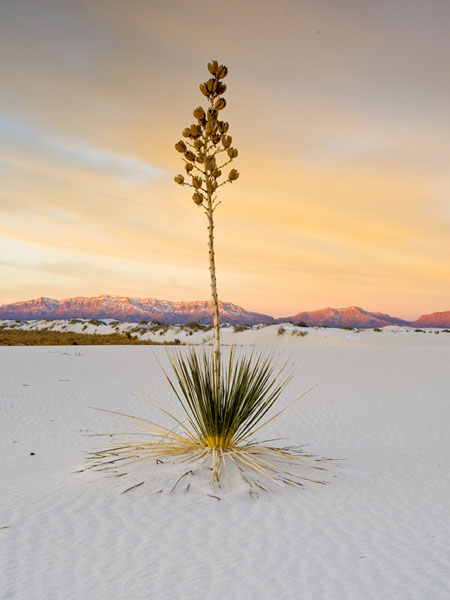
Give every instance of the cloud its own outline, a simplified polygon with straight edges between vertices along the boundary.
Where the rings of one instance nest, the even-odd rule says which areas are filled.
[[[118,178],[128,183],[145,183],[159,180],[168,176],[166,172],[134,157],[118,155],[105,150],[98,149],[86,143],[62,138],[24,123],[0,116],[0,141],[5,155],[4,164],[8,161],[7,155],[32,156],[36,161],[51,162],[55,166],[67,166],[82,170],[89,170],[114,178]]]

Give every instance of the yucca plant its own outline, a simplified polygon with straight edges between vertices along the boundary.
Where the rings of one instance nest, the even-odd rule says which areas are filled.
[[[273,440],[265,440],[259,443],[253,439],[253,435],[283,412],[288,406],[269,417],[268,413],[292,377],[286,370],[286,364],[279,365],[274,355],[268,352],[238,357],[234,346],[223,369],[219,396],[216,397],[213,355],[205,349],[190,348],[186,355],[179,351],[172,351],[169,356],[176,380],[166,373],[168,381],[185,413],[185,419],[176,416],[163,407],[159,408],[174,420],[176,426],[171,429],[159,425],[141,417],[114,411],[106,411],[129,419],[137,425],[140,431],[136,433],[111,433],[99,435],[124,438],[121,443],[110,442],[109,446],[90,454],[88,469],[111,471],[119,478],[123,473],[116,470],[119,466],[123,468],[150,459],[170,458],[187,463],[210,460],[211,483],[219,483],[224,470],[230,482],[228,463],[230,468],[235,468],[249,487],[252,495],[258,492],[256,488],[266,491],[273,489],[271,484],[303,486],[303,481],[326,482],[305,476],[304,469],[325,470],[325,460],[304,452],[302,448],[293,446],[277,447],[270,444]]]
[[[302,486],[302,479],[315,480],[290,472],[300,465],[322,470],[324,461],[304,452],[298,447],[278,447],[269,445],[270,440],[258,443],[253,439],[255,434],[283,411],[269,417],[269,412],[291,378],[284,365],[279,366],[272,353],[253,353],[237,358],[235,348],[231,349],[226,365],[221,365],[220,323],[214,251],[214,213],[218,206],[217,190],[225,184],[235,182],[239,176],[237,169],[231,169],[225,177],[221,170],[237,157],[238,151],[233,146],[228,123],[218,118],[227,104],[223,95],[227,88],[223,81],[228,72],[227,67],[214,60],[207,65],[212,77],[199,86],[208,103],[207,108],[197,107],[193,112],[197,122],[183,129],[184,139],[175,144],[176,150],[182,154],[186,175],[175,175],[175,183],[193,188],[193,202],[202,209],[207,217],[210,277],[214,339],[213,351],[190,348],[187,352],[173,351],[169,355],[174,377],[165,374],[185,414],[184,420],[162,409],[174,419],[176,428],[168,429],[141,418],[119,413],[137,423],[142,430],[140,439],[131,439],[91,454],[90,468],[115,469],[119,461],[123,465],[154,458],[172,457],[182,461],[211,460],[212,481],[218,484],[223,469],[234,466],[251,488],[269,489],[270,482]]]

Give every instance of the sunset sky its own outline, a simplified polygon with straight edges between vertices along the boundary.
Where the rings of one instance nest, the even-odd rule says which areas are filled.
[[[206,63],[215,57],[229,67],[226,118],[240,157],[234,163],[242,175],[237,183],[221,188],[222,203],[215,215],[219,298],[255,311],[283,317],[304,310],[354,305],[407,318],[450,308],[450,4],[447,0],[265,0],[216,2],[201,0],[1,0],[0,11],[0,304],[44,296],[56,298],[110,294],[177,300],[209,299],[206,218],[192,202],[190,191],[172,182],[183,166],[174,146],[183,128],[193,122],[192,110],[204,101],[197,86],[208,77]]]

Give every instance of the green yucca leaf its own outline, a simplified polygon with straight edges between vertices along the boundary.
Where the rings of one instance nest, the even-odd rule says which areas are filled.
[[[250,435],[273,405],[291,378],[290,376],[280,377],[286,365],[277,370],[274,355],[264,353],[257,355],[253,352],[249,355],[237,359],[234,347],[224,368],[219,396],[215,393],[213,355],[204,349],[198,352],[191,348],[186,355],[181,352],[171,352],[170,359],[178,386],[174,385],[170,377],[166,375],[169,382],[183,408],[196,435],[206,445],[216,445],[222,447],[229,445],[235,445]]]

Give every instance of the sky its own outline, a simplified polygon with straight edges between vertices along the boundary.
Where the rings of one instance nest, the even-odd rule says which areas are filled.
[[[183,128],[193,122],[192,110],[204,100],[197,86],[209,76],[205,65],[214,58],[228,66],[225,118],[240,156],[233,164],[240,172],[240,180],[221,189],[215,233],[219,299],[274,316],[289,316],[304,310],[355,305],[409,319],[425,313],[450,310],[450,35],[450,3],[446,0],[259,0],[219,2],[200,0],[1,0],[0,13],[0,305],[42,296],[57,298],[109,294],[181,301],[209,299],[206,216],[192,201],[189,189],[177,186],[172,179],[184,167],[174,146]]]

